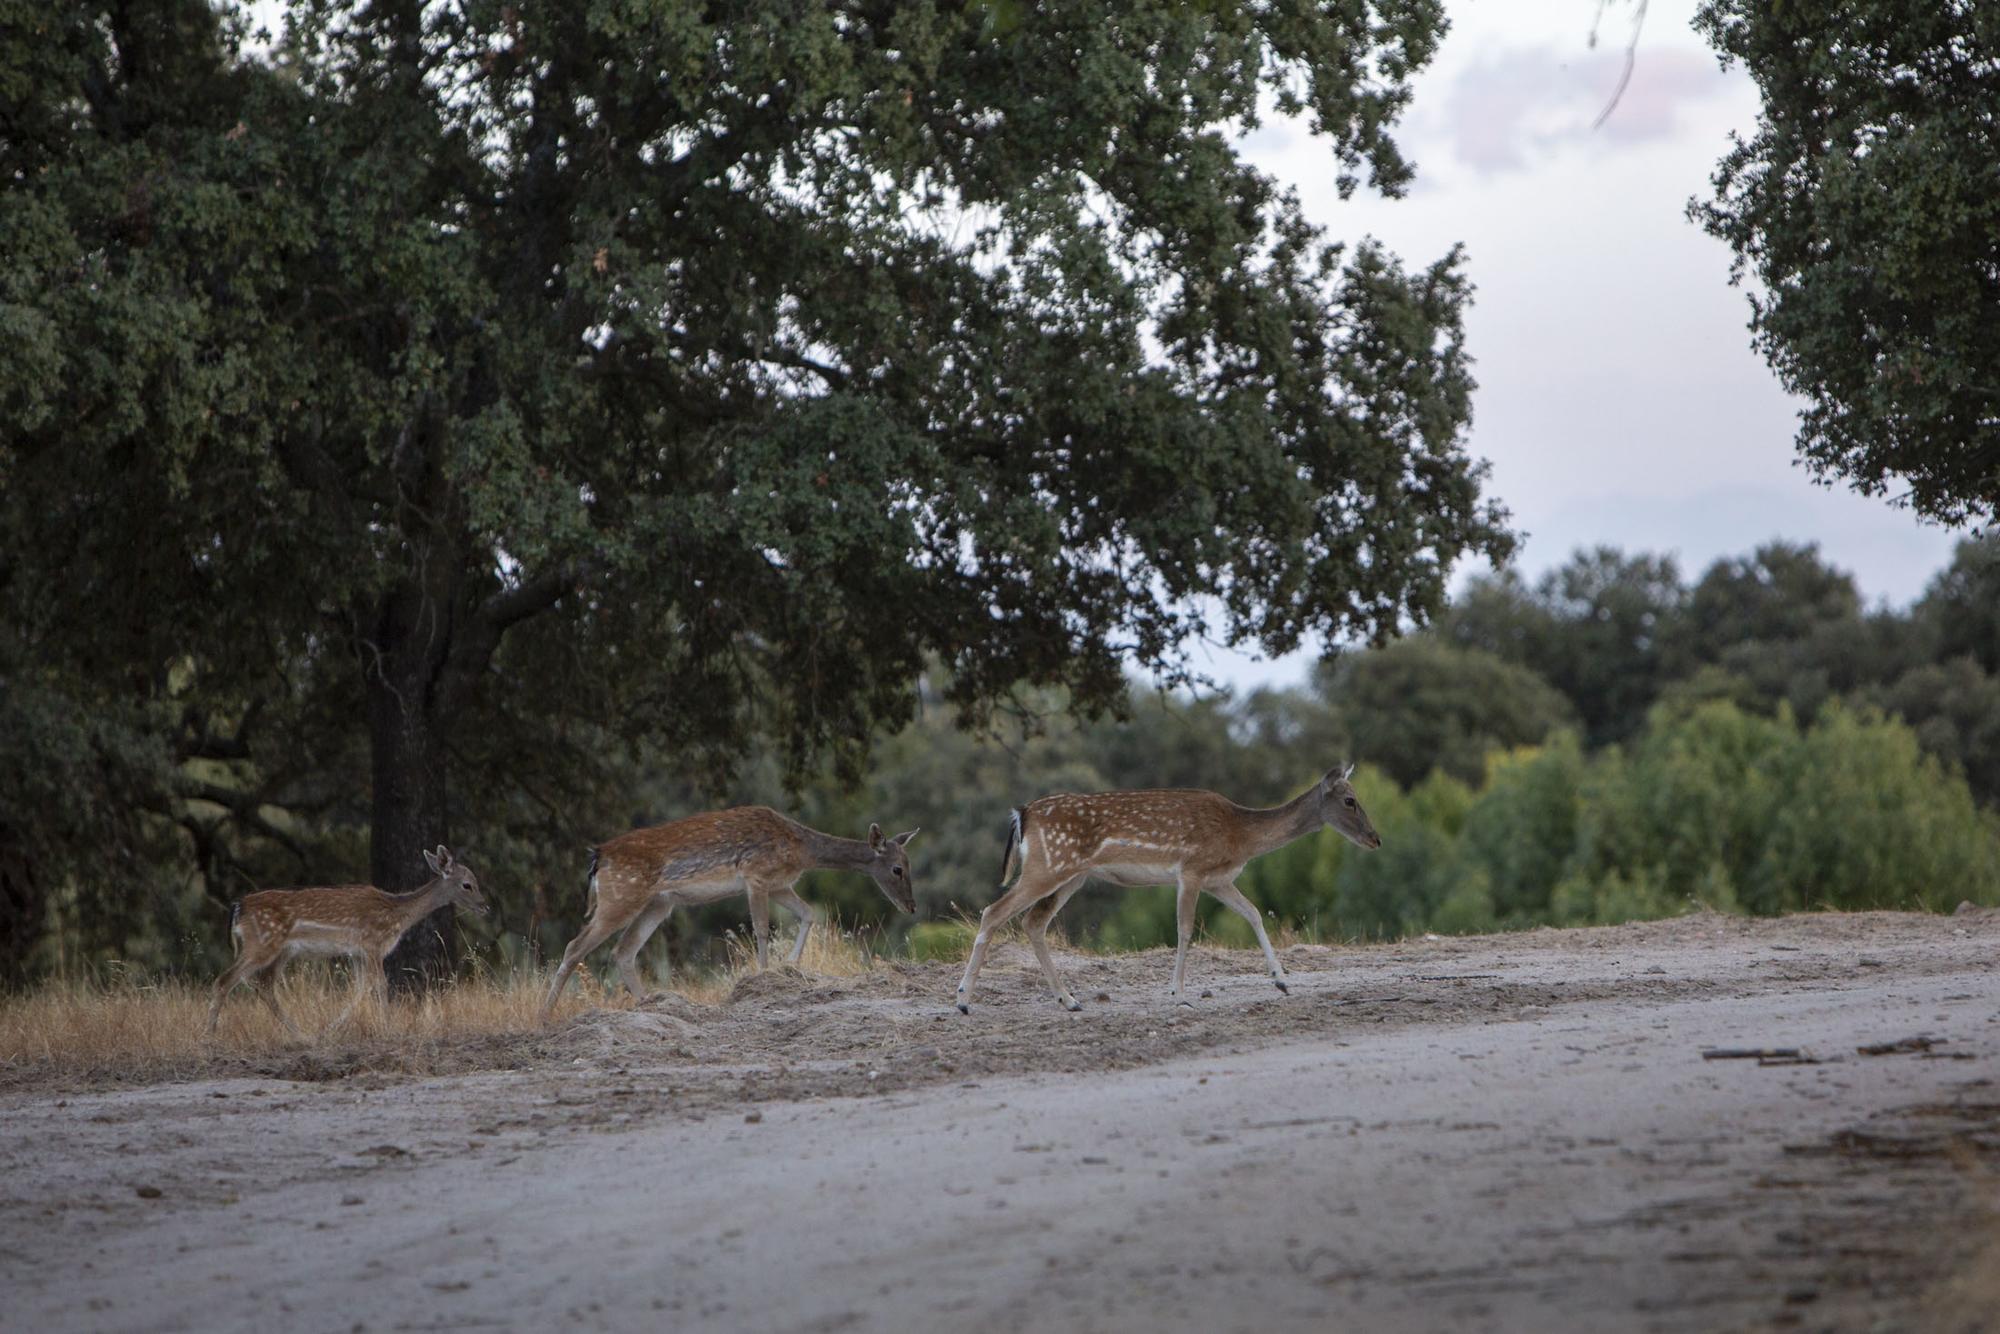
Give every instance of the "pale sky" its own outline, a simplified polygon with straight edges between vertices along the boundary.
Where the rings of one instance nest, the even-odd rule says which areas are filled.
[[[1818,542],[1828,560],[1854,575],[1867,600],[1907,603],[1948,559],[1956,537],[1880,500],[1815,485],[1793,461],[1796,405],[1750,345],[1744,292],[1728,285],[1729,250],[1684,217],[1690,196],[1709,196],[1709,178],[1733,131],[1752,132],[1759,106],[1755,87],[1739,67],[1725,75],[1690,25],[1695,0],[1651,0],[1631,84],[1602,130],[1590,129],[1616,83],[1631,25],[1629,8],[1615,5],[1589,49],[1596,0],[1459,0],[1447,6],[1453,26],[1395,136],[1418,176],[1404,200],[1336,196],[1330,155],[1300,128],[1270,123],[1244,142],[1249,159],[1298,190],[1310,216],[1344,240],[1375,234],[1414,269],[1463,241],[1476,296],[1466,324],[1477,383],[1470,450],[1493,464],[1488,488],[1526,536],[1515,565],[1530,580],[1589,544],[1674,553],[1689,579],[1718,557],[1744,553],[1772,537]],[[1267,663],[1222,650],[1195,650],[1195,665],[1221,681],[1246,686],[1302,681],[1313,651]]]

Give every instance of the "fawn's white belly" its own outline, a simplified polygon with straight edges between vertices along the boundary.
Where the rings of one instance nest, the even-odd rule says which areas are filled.
[[[661,890],[656,897],[672,899],[676,904],[692,906],[707,904],[747,892],[745,878],[739,873],[733,872],[725,877],[673,883]]]
[[[286,942],[285,951],[289,957],[348,957],[364,952],[353,929],[308,921],[297,922]]]

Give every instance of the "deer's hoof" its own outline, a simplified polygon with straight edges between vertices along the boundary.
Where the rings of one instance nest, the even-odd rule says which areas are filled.
[[[1273,977],[1274,984],[1279,991],[1285,993],[1289,994],[1289,986],[1287,980],[1281,977]]]
[[[970,1015],[969,1003],[965,1001],[958,1001],[956,1007],[962,1015]]]
[[[1073,997],[1061,997],[1061,1002],[1066,1010],[1073,1012],[1079,1012],[1083,1008],[1080,1002]]]

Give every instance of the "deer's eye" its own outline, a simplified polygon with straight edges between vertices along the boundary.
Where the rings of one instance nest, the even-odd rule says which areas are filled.
[[[1358,805],[1354,797],[1349,797],[1343,798],[1344,805],[1349,808],[1354,808]]]
[[[892,868],[892,874],[898,877],[902,877],[904,875],[904,871],[902,867],[898,866]]]

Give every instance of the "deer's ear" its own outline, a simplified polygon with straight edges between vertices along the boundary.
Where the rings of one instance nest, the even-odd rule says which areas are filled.
[[[446,862],[441,862],[436,854],[427,850],[423,854],[424,860],[433,872],[437,874],[443,874]]]
[[[921,829],[912,829],[912,830],[896,835],[893,840],[898,846],[906,846],[910,840],[914,838]]]
[[[1340,781],[1346,781],[1350,779],[1355,769],[1355,762],[1347,762],[1340,770],[1339,775]]]
[[[868,832],[868,842],[871,847],[878,850],[883,846],[884,837],[878,823],[871,823]]]

